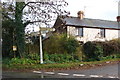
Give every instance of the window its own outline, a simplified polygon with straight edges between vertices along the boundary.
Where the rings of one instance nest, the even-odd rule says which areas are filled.
[[[100,29],[100,35],[101,37],[105,37],[105,29]]]
[[[83,37],[83,28],[78,28],[78,36],[79,36]]]

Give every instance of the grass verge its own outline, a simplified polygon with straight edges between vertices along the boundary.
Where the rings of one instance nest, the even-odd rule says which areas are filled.
[[[105,62],[109,62],[110,65],[110,63],[119,62],[120,61],[120,57],[119,59],[111,59],[99,61],[84,62],[75,62],[63,63],[59,63],[45,64],[4,64],[3,62],[2,68],[3,66],[3,70],[9,70],[16,71],[14,70],[21,71],[26,71],[30,70],[28,71],[33,70],[54,70],[69,69],[81,69],[93,67],[94,66],[92,65],[97,66],[100,64],[102,65],[100,66],[104,65],[109,64]]]

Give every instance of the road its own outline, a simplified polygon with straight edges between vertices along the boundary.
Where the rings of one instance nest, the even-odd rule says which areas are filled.
[[[41,71],[24,72],[8,72],[4,71],[6,72],[3,71],[2,77],[5,78],[118,78],[118,69],[119,71],[118,66],[119,68],[118,64],[111,64],[113,65],[108,65],[94,68],[81,70],[64,70],[54,71],[50,72],[49,70],[49,72]]]

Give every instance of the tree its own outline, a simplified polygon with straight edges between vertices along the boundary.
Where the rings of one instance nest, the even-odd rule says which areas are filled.
[[[2,3],[2,40],[3,38],[2,45],[2,56],[4,57],[5,56],[9,56],[13,55],[12,52],[13,54],[12,50],[13,42],[13,32],[15,27],[14,23],[15,24],[13,20],[14,19],[10,19],[14,16],[11,15],[15,15],[14,14],[13,10],[14,12],[13,4],[7,3]]]
[[[48,2],[21,2],[3,3],[2,7],[3,11],[2,13],[3,17],[3,21],[7,21],[6,20],[13,22],[11,24],[10,22],[12,29],[13,27],[12,31],[10,28],[8,32],[9,33],[13,34],[9,36],[11,36],[10,40],[13,40],[10,42],[12,42],[9,47],[13,46],[11,45],[16,45],[18,50],[17,49],[17,53],[18,53],[20,57],[23,57],[25,42],[24,40],[25,36],[24,38],[25,30],[26,26],[30,24],[38,25],[39,26],[39,24],[37,23],[41,22],[39,23],[43,23],[48,26],[49,26],[50,22],[54,20],[56,15],[64,15],[62,14],[68,15],[68,12],[64,10],[63,11],[63,7],[68,5],[68,3],[63,0],[55,0],[57,1],[52,0]],[[7,34],[4,31],[7,29],[11,27],[9,26],[5,26],[3,25],[5,30],[3,31],[4,34],[3,35]],[[5,40],[5,38],[3,38],[3,43]],[[7,53],[10,53],[9,49]],[[5,45],[3,45],[7,47],[9,46]],[[5,25],[7,24],[6,22]]]
[[[9,30],[7,32],[9,33],[7,34],[12,33],[8,36],[11,36],[9,41],[11,41],[10,48],[7,53],[11,53],[9,52],[14,53],[12,51],[12,47],[13,45],[17,46],[17,50],[18,48],[17,52],[20,57],[23,57],[23,54],[21,53],[24,53],[24,43],[25,45],[24,40],[24,36],[25,24],[23,24],[22,19],[22,13],[21,9],[24,5],[24,2],[18,3],[17,1],[16,4],[16,8],[14,4],[13,6],[13,2],[12,4],[7,3],[3,3],[3,8],[4,12],[2,13],[3,15],[3,20],[4,18],[3,22],[9,21],[7,22],[9,22],[9,26],[7,23],[3,24],[4,27],[2,28],[6,29],[2,32],[4,33],[3,36],[5,33],[4,34],[5,30]],[[4,36],[3,38],[3,42],[6,40]],[[7,8],[5,11],[6,6]],[[5,45],[4,45],[4,46],[8,47]]]
[[[2,27],[3,25],[2,30],[2,39],[3,37],[2,46],[3,44],[2,49],[3,55],[2,53],[3,58],[5,56],[12,56],[13,55],[12,52],[13,38],[13,29],[14,31],[13,27],[14,29],[13,22],[9,20],[4,20],[2,23]],[[10,53],[12,54],[9,54]]]

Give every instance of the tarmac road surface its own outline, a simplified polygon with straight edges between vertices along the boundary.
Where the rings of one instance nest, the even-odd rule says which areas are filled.
[[[13,72],[3,71],[2,76],[2,78],[119,78],[118,75],[119,70],[120,72],[119,68],[120,66],[117,65],[120,65],[120,64],[110,64],[112,65],[108,65],[94,68],[81,70],[65,70],[55,71],[51,71],[47,72],[46,70],[46,72],[42,71],[38,71],[26,72]]]

